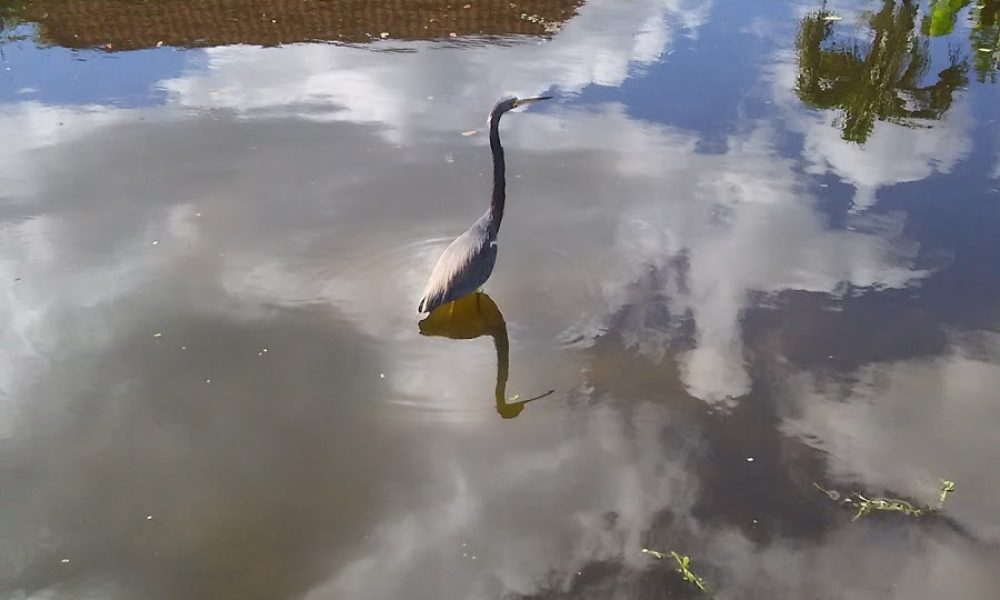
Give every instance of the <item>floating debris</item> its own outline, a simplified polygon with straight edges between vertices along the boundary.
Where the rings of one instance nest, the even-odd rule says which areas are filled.
[[[162,332],[155,332],[153,335],[154,338],[159,338],[163,336]]]
[[[152,520],[153,518],[153,514],[152,516],[151,514],[146,516],[146,520]]]
[[[948,480],[939,480],[941,484],[937,505],[916,506],[902,499],[879,497],[867,498],[858,491],[846,496],[840,492],[826,489],[814,482],[813,485],[833,501],[854,511],[852,521],[867,515],[873,511],[898,512],[914,517],[920,517],[941,510],[949,494],[955,491],[955,482]]]
[[[70,559],[68,558],[64,558],[59,561],[63,564],[68,564],[70,561]]]
[[[463,131],[461,135],[467,137],[475,135],[477,132],[477,130],[466,130],[468,131]]]
[[[753,462],[755,459],[752,457],[747,457],[746,460],[748,462]]]
[[[541,25],[546,33],[554,33],[559,31],[562,26],[560,23],[546,20],[542,17],[536,14],[520,13],[520,19]]]
[[[682,555],[672,550],[668,554],[676,561],[678,566],[677,571],[685,581],[695,586],[702,592],[708,592],[707,586],[705,580],[690,569],[690,557],[686,555]],[[643,548],[641,552],[649,554],[658,559],[664,559],[669,555],[651,549]]]

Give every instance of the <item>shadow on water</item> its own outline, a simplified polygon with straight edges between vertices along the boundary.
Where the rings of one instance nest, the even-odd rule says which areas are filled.
[[[493,338],[497,356],[497,374],[495,390],[496,410],[503,419],[511,419],[517,417],[523,410],[526,404],[553,394],[555,389],[526,400],[517,400],[518,396],[508,399],[506,395],[506,386],[509,376],[509,340],[504,317],[495,303],[487,294],[481,292],[466,296],[437,308],[418,324],[421,335],[461,340],[474,339],[485,335]]]

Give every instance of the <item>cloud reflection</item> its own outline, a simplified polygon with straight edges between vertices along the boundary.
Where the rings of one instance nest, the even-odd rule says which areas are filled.
[[[613,0],[588,1],[550,42],[512,40],[509,44],[487,44],[465,47],[458,51],[430,43],[406,44],[384,43],[377,47],[386,50],[409,50],[388,55],[365,48],[307,45],[278,48],[225,47],[206,50],[207,67],[162,83],[178,106],[197,109],[229,109],[248,116],[264,114],[292,114],[304,118],[379,123],[390,140],[412,142],[419,131],[462,131],[481,124],[485,110],[504,92],[528,97],[550,89],[572,93],[591,85],[620,86],[635,68],[657,61],[678,35],[693,34],[706,19],[712,4],[682,0],[638,0],[625,7]]]

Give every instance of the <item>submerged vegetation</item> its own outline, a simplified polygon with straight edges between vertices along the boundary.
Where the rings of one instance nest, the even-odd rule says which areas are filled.
[[[701,591],[707,593],[708,589],[704,579],[695,573],[690,568],[690,557],[686,555],[682,555],[672,550],[668,554],[645,548],[641,551],[658,559],[664,559],[668,556],[673,557],[678,566],[676,570],[684,580],[696,587]]]
[[[941,484],[937,503],[918,506],[901,499],[881,497],[869,498],[856,491],[849,495],[833,490],[826,489],[814,482],[813,485],[835,502],[844,507],[854,511],[853,521],[869,514],[873,511],[898,512],[914,517],[920,517],[932,513],[940,511],[943,507],[948,495],[955,491],[955,483],[948,480],[939,480]]]

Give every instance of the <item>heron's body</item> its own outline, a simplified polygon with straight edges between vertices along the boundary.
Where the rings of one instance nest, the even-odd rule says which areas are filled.
[[[494,165],[493,190],[489,209],[471,227],[452,242],[445,250],[437,262],[429,279],[418,307],[420,313],[431,312],[437,307],[465,296],[479,290],[489,278],[496,263],[497,251],[497,238],[505,204],[505,164],[504,153],[499,136],[499,120],[503,113],[521,104],[545,98],[520,99],[509,98],[499,101],[489,116],[490,142]]]
[[[445,249],[435,266],[418,309],[419,313],[430,312],[436,307],[478,291],[489,278],[495,265],[497,253],[496,231],[491,231],[489,224],[489,212],[474,223],[472,227],[457,238]]]

